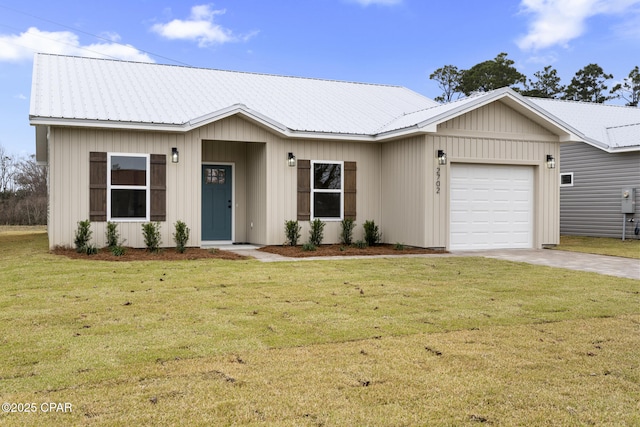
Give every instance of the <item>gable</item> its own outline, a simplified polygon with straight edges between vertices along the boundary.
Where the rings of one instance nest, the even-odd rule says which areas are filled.
[[[456,133],[456,131],[477,132],[482,132],[498,134],[523,135],[536,135],[546,138],[557,138],[554,134],[539,124],[511,108],[502,102],[497,101],[468,112],[438,125],[438,133]]]

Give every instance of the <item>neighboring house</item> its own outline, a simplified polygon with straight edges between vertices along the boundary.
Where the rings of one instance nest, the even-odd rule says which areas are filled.
[[[97,246],[104,246],[106,221],[115,221],[126,245],[144,247],[140,224],[149,221],[160,221],[164,246],[172,245],[173,223],[182,219],[191,229],[190,246],[245,242],[262,245],[284,243],[284,221],[298,219],[303,227],[303,241],[314,217],[326,221],[325,243],[339,242],[340,220],[353,217],[358,225],[355,238],[361,238],[363,221],[374,220],[380,227],[385,242],[445,249],[536,248],[559,243],[559,170],[550,168],[549,159],[559,163],[561,142],[578,140],[573,130],[511,89],[503,89],[442,105],[402,87],[39,54],[35,57],[29,122],[36,127],[37,159],[49,165],[49,245],[72,245],[78,221],[90,218]]]
[[[530,101],[552,114],[573,129],[584,142],[575,142],[561,145],[560,233],[564,235],[573,235],[622,238],[623,227],[626,226],[626,238],[638,238],[633,234],[640,217],[640,132],[640,108],[531,98]],[[624,192],[635,188],[635,205],[623,197]],[[631,203],[633,213],[621,213]]]

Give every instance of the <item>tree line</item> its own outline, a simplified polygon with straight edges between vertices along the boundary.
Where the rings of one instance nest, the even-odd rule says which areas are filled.
[[[39,225],[46,224],[47,218],[47,172],[46,167],[37,164],[34,155],[24,158],[9,155],[4,148],[0,145],[0,225]]]
[[[485,92],[504,87],[509,87],[525,96],[587,102],[600,103],[613,99],[623,99],[627,106],[639,107],[640,98],[640,71],[638,66],[634,67],[626,78],[609,89],[607,82],[613,78],[613,74],[608,74],[597,64],[589,64],[577,71],[568,85],[563,85],[557,71],[551,66],[547,66],[533,74],[533,78],[529,78],[520,72],[513,66],[514,61],[508,58],[508,54],[503,52],[492,59],[477,64],[468,69],[461,69],[453,65],[446,65],[434,71],[429,78],[437,82],[443,93],[434,100],[441,102],[449,102],[459,98],[463,95],[468,96],[476,92]]]

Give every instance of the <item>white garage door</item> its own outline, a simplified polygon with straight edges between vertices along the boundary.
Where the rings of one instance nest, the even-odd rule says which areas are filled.
[[[533,248],[533,168],[526,166],[508,166],[465,164],[452,164],[451,169],[450,217],[450,250],[466,250],[512,248]]]

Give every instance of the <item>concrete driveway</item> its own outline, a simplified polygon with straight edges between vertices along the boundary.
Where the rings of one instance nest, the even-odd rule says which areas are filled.
[[[640,260],[634,259],[556,250],[540,249],[504,249],[502,250],[476,251],[455,251],[446,254],[430,255],[411,255],[377,256],[382,258],[403,257],[425,257],[476,256],[562,268],[574,270],[592,272],[600,274],[640,280]],[[258,247],[249,245],[245,247],[220,246],[220,249],[230,250],[246,256],[250,256],[264,262],[291,261],[307,261],[316,260],[372,258],[371,256],[361,257],[326,257],[290,258],[256,250]]]
[[[539,249],[511,249],[507,250],[473,251],[461,251],[451,252],[456,256],[478,256],[547,266],[575,270],[599,273],[600,274],[640,280],[640,260],[636,259],[582,253],[557,250]]]

